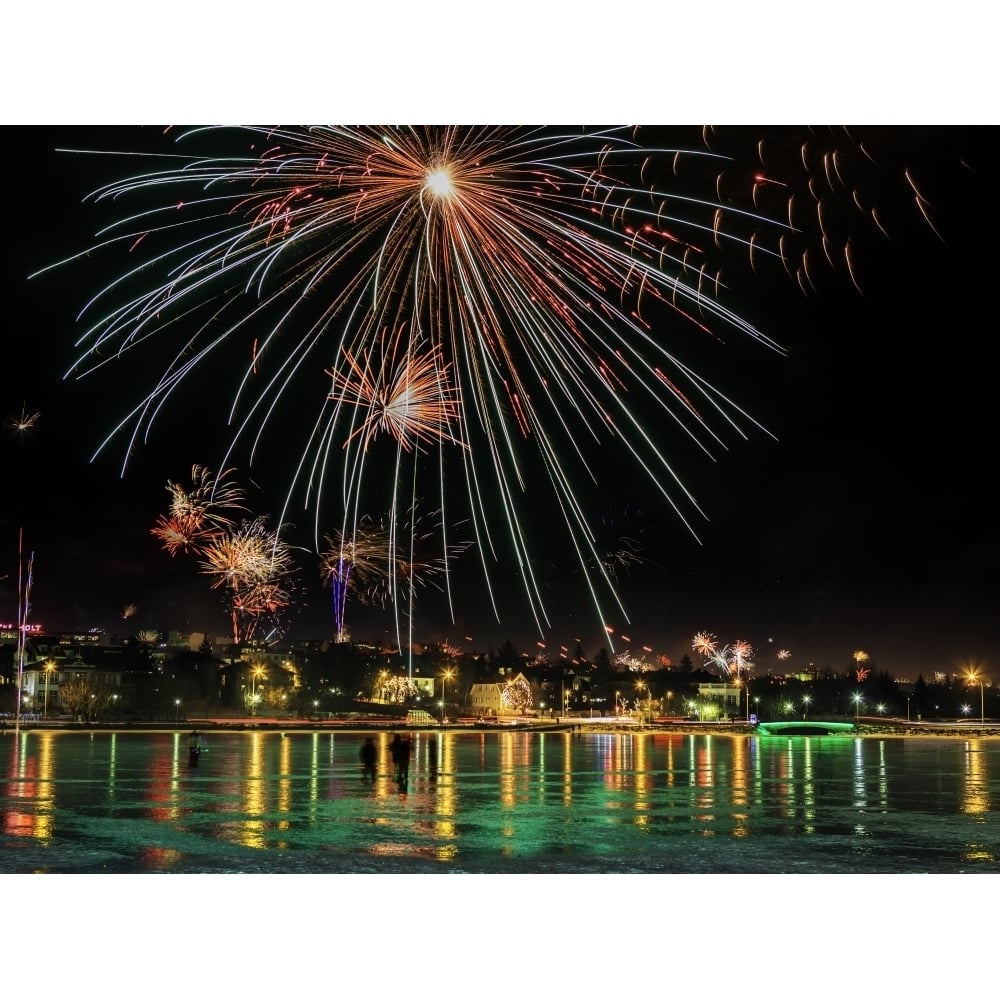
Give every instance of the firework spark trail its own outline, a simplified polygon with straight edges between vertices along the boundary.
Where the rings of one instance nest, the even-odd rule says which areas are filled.
[[[598,473],[584,446],[616,443],[625,449],[696,539],[690,515],[703,513],[676,474],[664,449],[665,427],[709,455],[723,444],[715,423],[741,436],[759,424],[679,358],[669,344],[693,328],[718,338],[725,329],[777,350],[776,345],[717,298],[702,245],[730,239],[749,247],[749,239],[720,229],[716,201],[650,187],[643,173],[653,160],[719,162],[706,150],[649,149],[625,127],[562,135],[538,128],[321,127],[220,130],[261,145],[249,157],[191,155],[189,160],[102,187],[93,197],[119,205],[138,195],[138,210],[100,233],[98,249],[128,248],[142,259],[86,302],[79,357],[69,374],[79,378],[142,347],[171,337],[173,360],[97,451],[124,433],[130,454],[176,390],[220,351],[240,358],[228,421],[235,427],[225,464],[240,441],[251,438],[251,460],[279,403],[297,380],[326,372],[328,381],[286,500],[286,509],[301,488],[305,506],[315,503],[317,532],[328,484],[339,483],[342,532],[353,531],[372,480],[393,492],[392,511],[411,508],[436,450],[443,553],[452,502],[465,505],[495,613],[500,618],[490,578],[503,525],[539,631],[549,624],[532,564],[528,514],[538,511],[537,488],[552,492],[596,610],[609,598],[625,613],[595,545],[591,516],[575,489],[571,463],[594,483]],[[381,371],[374,361],[385,330],[410,330]],[[726,215],[784,231],[786,223],[729,207]],[[453,450],[464,473],[464,488],[444,487]],[[383,436],[397,449],[394,463],[367,456]],[[535,482],[524,440],[532,439],[543,470]],[[177,139],[195,143],[219,130],[194,128]],[[420,400],[408,397],[415,379],[421,383]]]
[[[745,211],[736,219],[723,210],[722,218],[738,228],[748,221],[756,228],[744,234],[754,272],[769,259],[781,259],[784,269],[805,294],[820,292],[821,276],[844,274],[862,294],[866,279],[880,281],[880,273],[868,276],[857,258],[857,247],[869,235],[887,243],[907,239],[921,229],[943,243],[942,210],[925,194],[924,183],[941,193],[963,185],[971,175],[969,166],[954,151],[957,137],[954,129],[940,129],[864,126],[789,126],[772,129],[761,139],[751,129],[709,127],[703,130],[705,148],[722,154],[716,185],[718,201],[729,206],[752,205],[758,212],[786,216],[788,228],[764,232]],[[935,141],[932,131],[948,138],[946,142]]]

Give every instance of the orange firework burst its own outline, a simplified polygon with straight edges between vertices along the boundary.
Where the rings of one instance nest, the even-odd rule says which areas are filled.
[[[698,633],[694,636],[693,643],[693,649],[706,658],[710,658],[714,656],[716,652],[716,635],[703,631]]]
[[[214,578],[213,588],[225,587],[229,591],[234,643],[253,635],[262,618],[276,613],[288,604],[288,595],[281,582],[289,576],[293,569],[290,549],[279,533],[268,529],[266,517],[261,516],[245,521],[231,531],[218,533],[202,551],[201,570]]]
[[[200,552],[233,523],[230,512],[246,509],[243,504],[243,492],[228,479],[232,470],[227,470],[216,477],[206,467],[196,464],[192,466],[190,488],[168,480],[167,488],[171,498],[168,514],[159,516],[151,533],[160,540],[171,556],[183,551]]]
[[[410,344],[404,354],[400,349],[402,327],[386,353],[374,362],[370,352],[364,351],[359,362],[347,349],[343,356],[348,370],[327,370],[334,381],[330,399],[338,403],[350,403],[367,410],[368,414],[347,440],[362,436],[365,450],[380,431],[391,435],[408,452],[416,440],[459,442],[448,429],[459,419],[459,408],[454,388],[449,383],[449,364],[443,363],[438,347],[418,354]]]
[[[233,513],[245,509],[243,491],[230,480],[231,469],[215,476],[205,466],[192,465],[190,488],[168,480],[167,488],[171,498],[168,514],[159,516],[151,531],[171,556],[187,551],[200,557],[201,571],[214,577],[213,588],[225,587],[228,592],[234,643],[250,636],[264,617],[275,614],[288,604],[288,594],[280,584],[292,571],[291,551],[278,532],[268,530],[266,517],[247,519],[235,527]]]

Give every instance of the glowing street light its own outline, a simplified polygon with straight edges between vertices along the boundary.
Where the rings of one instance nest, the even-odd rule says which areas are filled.
[[[635,685],[638,694],[645,690],[646,696],[646,706],[645,715],[647,722],[651,716],[651,692],[648,684],[642,680],[638,680]]]
[[[175,702],[175,721],[179,721],[180,715],[181,698],[176,698],[174,704]]]
[[[57,667],[54,661],[50,659],[45,661],[43,667],[45,674],[45,685],[43,709],[43,719],[47,719],[47,706],[49,691],[49,684],[52,673],[56,671]]]
[[[812,698],[807,694],[802,696],[803,708],[803,717],[804,721],[807,717],[809,704]]]
[[[448,680],[452,679],[455,675],[455,672],[453,668],[446,668],[441,675],[442,683],[441,716],[442,726],[445,722],[446,685]]]
[[[980,690],[981,702],[981,724],[984,724],[984,700],[982,676],[977,668],[969,668],[966,677],[967,684],[978,684]]]
[[[852,699],[854,703],[855,709],[855,718],[857,719],[859,716],[859,712],[860,706],[863,700],[861,693],[857,692],[852,695]]]
[[[256,716],[257,701],[256,686],[257,680],[266,679],[266,673],[265,668],[262,664],[258,664],[252,669],[251,674],[252,685],[251,704],[252,717]]]

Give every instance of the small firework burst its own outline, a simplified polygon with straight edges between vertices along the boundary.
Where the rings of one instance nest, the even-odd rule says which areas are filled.
[[[26,404],[23,404],[21,410],[17,416],[10,418],[10,424],[15,431],[19,432],[23,432],[33,428],[41,416],[39,412],[33,412],[29,410]]]
[[[389,357],[374,360],[366,350],[357,359],[350,351],[344,350],[345,369],[326,371],[333,381],[330,399],[336,403],[350,403],[367,410],[367,416],[348,438],[362,437],[365,451],[379,433],[387,433],[409,452],[418,440],[429,443],[444,441],[460,444],[448,429],[459,419],[459,404],[449,376],[450,365],[442,361],[439,348],[432,348],[421,354],[409,346],[402,356],[400,349],[402,328],[388,350]]]
[[[693,643],[693,649],[706,658],[710,658],[714,656],[716,652],[716,635],[704,631],[700,631],[694,636]]]

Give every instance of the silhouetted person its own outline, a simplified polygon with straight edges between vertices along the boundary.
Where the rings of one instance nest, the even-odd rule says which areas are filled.
[[[188,744],[189,754],[189,766],[197,766],[199,762],[202,749],[202,744],[200,734],[197,730],[190,735]]]
[[[367,781],[370,779],[373,783],[376,778],[376,764],[377,752],[373,737],[367,737],[360,749],[359,754],[362,765],[363,780]]]

